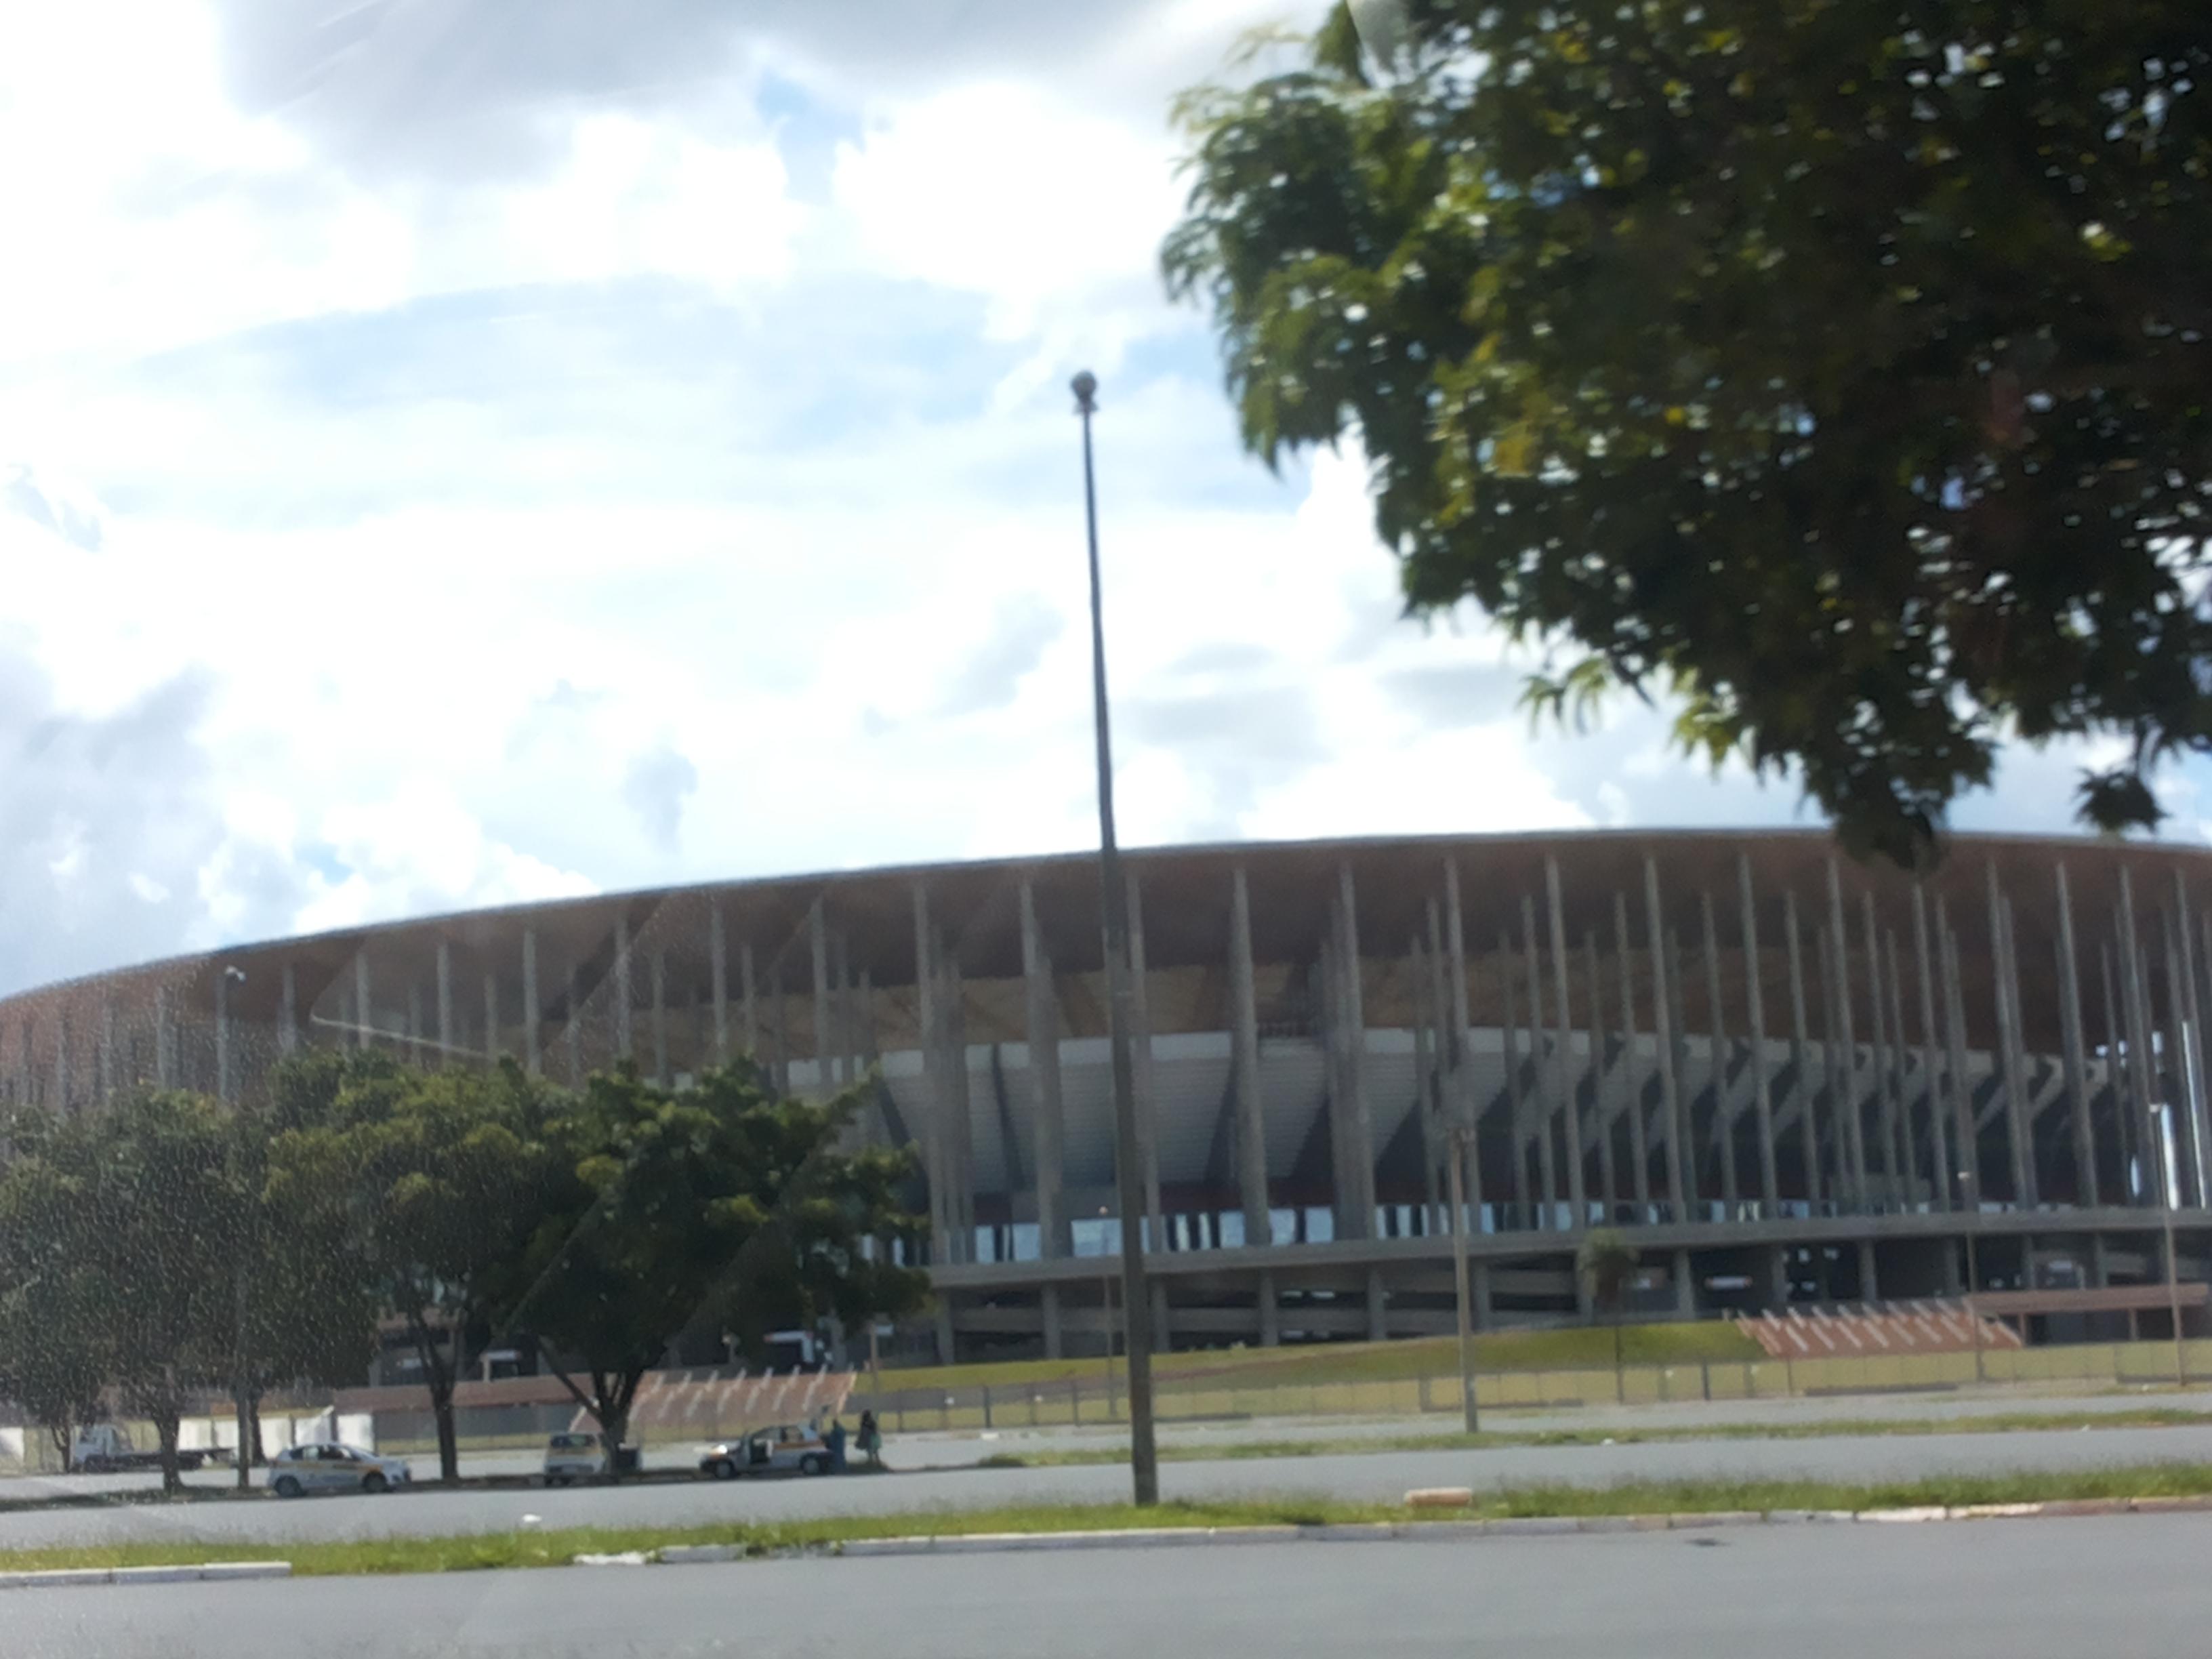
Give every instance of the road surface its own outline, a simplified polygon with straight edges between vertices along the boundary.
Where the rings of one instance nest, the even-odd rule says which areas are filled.
[[[973,1659],[976,1654],[1102,1659],[1158,1652],[1243,1659],[1346,1654],[1389,1659],[1510,1653],[1516,1659],[1712,1659],[1785,1654],[1796,1658],[2077,1659],[2082,1654],[2196,1653],[2212,1616],[2212,1583],[2203,1571],[2212,1524],[2198,1515],[1916,1525],[1815,1525],[1712,1532],[1342,1544],[1297,1543],[1033,1554],[878,1559],[801,1559],[709,1566],[590,1569],[3,1592],[8,1651],[17,1659],[414,1659],[422,1655],[550,1659],[736,1655],[766,1659],[865,1652],[873,1659]]]
[[[702,1480],[555,1490],[442,1490],[433,1486],[383,1495],[164,1504],[137,1504],[0,1513],[0,1549],[135,1540],[287,1540],[502,1531],[521,1526],[672,1525],[1024,1504],[1122,1501],[1129,1477],[1121,1464],[1070,1468],[924,1471],[890,1475],[726,1482]],[[2161,1462],[2212,1462],[2212,1426],[1845,1437],[1788,1441],[1728,1440],[1339,1454],[1284,1459],[1169,1462],[1161,1467],[1162,1492],[1169,1498],[1309,1497],[1395,1502],[1412,1486],[1467,1485],[1480,1488],[1553,1482],[1603,1486],[1632,1480],[1806,1479],[1865,1482],[1937,1474],[2088,1468]]]

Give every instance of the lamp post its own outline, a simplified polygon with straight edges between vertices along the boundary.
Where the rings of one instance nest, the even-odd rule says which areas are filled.
[[[1115,836],[1091,424],[1097,383],[1091,372],[1082,371],[1070,383],[1081,422],[1091,635],[1097,795],[1100,821],[1100,859],[1109,1001],[1109,1026],[1121,1231],[1126,1368],[1131,1429],[1131,1467],[1134,1504],[1143,1507],[1158,1503],[1158,1487],[1150,1359],[1152,1339],[1142,1231],[1145,1196],[1134,1099],[1130,1034],[1133,1024],[1127,901]]]
[[[1471,1436],[1479,1431],[1474,1352],[1468,1240],[1469,1220],[1465,1206],[1463,1163],[1473,1140],[1472,1130],[1455,1127],[1449,1136],[1449,1179],[1453,1241],[1459,1370],[1462,1393],[1465,1431]]]
[[[2174,1217],[2179,1185],[2174,1165],[2179,1137],[2172,1103],[2156,1103],[2160,1132],[2158,1140],[2160,1214],[2177,1386],[2185,1386],[2187,1379],[2185,1350],[2183,1333]]]

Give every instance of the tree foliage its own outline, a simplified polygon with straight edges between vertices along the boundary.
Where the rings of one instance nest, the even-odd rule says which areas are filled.
[[[55,1125],[41,1114],[23,1114],[9,1124],[8,1140],[13,1154],[0,1172],[0,1395],[18,1403],[33,1422],[46,1429],[66,1468],[76,1429],[98,1417],[112,1363],[112,1332],[99,1310],[85,1224],[90,1215],[82,1183],[47,1154]]]
[[[1692,749],[1799,778],[1855,849],[1923,862],[1955,798],[1989,780],[1997,744],[2086,735],[2121,740],[2124,757],[2083,777],[2081,811],[2107,830],[2154,824],[2157,763],[2212,746],[2203,529],[2212,489],[2212,293],[2202,261],[2212,235],[2211,33],[2199,0],[1388,0],[1335,8],[1292,69],[1186,94],[1192,194],[1163,257],[1170,289],[1212,307],[1247,445],[1267,459],[1357,434],[1370,461],[1376,522],[1418,613],[1472,601],[1548,655],[1530,698],[1564,713],[1611,684],[1684,699],[1678,734]]]
[[[773,1096],[755,1066],[744,1061],[708,1071],[683,1089],[660,1089],[627,1068],[595,1077],[551,1131],[565,1184],[520,1267],[528,1282],[514,1299],[514,1320],[532,1331],[555,1358],[573,1358],[586,1380],[568,1384],[611,1443],[622,1440],[641,1380],[686,1330],[729,1331],[756,1340],[769,1328],[903,1312],[918,1304],[927,1280],[864,1243],[913,1230],[896,1197],[912,1167],[905,1154],[882,1149],[843,1150],[838,1143],[860,1101],[854,1094],[826,1105]]]

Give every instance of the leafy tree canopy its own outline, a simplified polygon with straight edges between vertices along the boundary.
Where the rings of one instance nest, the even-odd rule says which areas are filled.
[[[1683,742],[1771,775],[1795,770],[1855,850],[1924,861],[1957,795],[1987,782],[2002,739],[2121,738],[2124,758],[2083,778],[2083,816],[2113,831],[2159,820],[2149,781],[2161,759],[2212,748],[2203,533],[2212,485],[2212,290],[2203,265],[2212,236],[2211,29],[2198,0],[1364,0],[1337,7],[1290,70],[1187,94],[1192,194],[1163,257],[1170,289],[1211,307],[1247,445],[1267,459],[1357,433],[1371,463],[1376,520],[1417,613],[1473,601],[1549,655],[1529,690],[1537,707],[1572,713],[1610,684],[1681,696]]]

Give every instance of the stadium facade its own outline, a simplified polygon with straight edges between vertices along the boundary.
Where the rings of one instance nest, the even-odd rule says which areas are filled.
[[[1462,1148],[1478,1320],[1486,1324],[1587,1314],[1571,1262],[1586,1227],[1618,1225],[1640,1253],[1639,1304],[1684,1314],[1984,1290],[2144,1285],[2201,1277],[2212,1186],[2204,1028],[2212,1022],[2212,854],[2160,845],[1961,836],[1924,881],[1853,865],[1811,832],[1553,835],[1164,848],[1127,855],[1137,925],[1136,1072],[1156,1328],[1176,1346],[1438,1334],[1453,1325],[1449,1159]],[[623,1057],[668,1080],[744,1048],[801,1095],[875,1078],[859,1133],[916,1147],[925,1174],[928,1260],[942,1295],[913,1339],[949,1357],[1096,1351],[1113,1330],[1117,1212],[1097,863],[1069,856],[884,870],[630,893],[363,927],[124,969],[0,1000],[0,1091],[72,1112],[136,1084],[180,1085],[248,1099],[279,1056],[303,1043],[378,1046],[435,1065],[507,1056],[563,1081]]]

